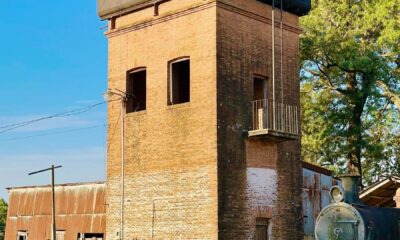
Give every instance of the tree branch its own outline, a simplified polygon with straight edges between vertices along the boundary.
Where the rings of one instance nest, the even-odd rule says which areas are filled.
[[[333,90],[345,95],[349,93],[348,91],[338,87],[334,86],[333,82],[328,73],[322,68],[321,69],[321,65],[324,66],[323,64],[316,62],[315,63],[315,64],[317,67],[319,71],[319,72],[314,71],[310,70],[306,70],[310,73],[314,75],[322,78],[327,80],[328,85],[329,89]]]
[[[397,94],[390,90],[390,89],[387,84],[382,81],[377,81],[377,85],[385,92],[383,92],[383,96],[385,97],[393,103],[395,104],[399,111],[400,109],[400,98]]]

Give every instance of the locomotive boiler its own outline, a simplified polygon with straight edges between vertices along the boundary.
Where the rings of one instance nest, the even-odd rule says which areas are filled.
[[[396,208],[378,208],[364,205],[360,202],[358,194],[358,188],[359,176],[352,175],[348,175],[341,178],[342,182],[342,187],[338,186],[334,186],[330,192],[331,198],[333,203],[324,208],[320,213],[316,221],[315,230],[315,235],[317,240],[400,240],[400,209]]]

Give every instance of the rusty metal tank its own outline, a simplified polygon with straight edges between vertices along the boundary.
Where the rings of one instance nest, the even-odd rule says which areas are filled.
[[[359,201],[357,188],[359,177],[350,175],[341,178],[342,180],[343,188],[336,186],[331,189],[331,197],[334,202],[322,210],[317,219],[315,229],[315,235],[317,240],[400,240],[400,209],[394,208],[377,208],[364,205]]]

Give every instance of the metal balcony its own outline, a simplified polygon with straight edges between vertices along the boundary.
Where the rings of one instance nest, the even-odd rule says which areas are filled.
[[[283,103],[274,101],[269,99],[263,99],[263,100],[252,101],[252,112],[253,126],[251,131],[249,131],[249,137],[261,137],[273,140],[280,141],[294,140],[300,138],[299,117],[298,106]]]

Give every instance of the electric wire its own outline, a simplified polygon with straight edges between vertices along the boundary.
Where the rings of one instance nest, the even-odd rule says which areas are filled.
[[[85,130],[93,129],[103,127],[109,126],[106,124],[99,124],[101,125],[96,125],[87,127],[77,128],[54,132],[50,133],[38,134],[21,137],[17,137],[13,138],[4,139],[4,141],[10,141],[23,140],[41,137],[57,135],[68,133],[84,131]]]
[[[100,106],[110,102],[117,101],[121,99],[112,99],[112,100],[100,102],[95,104],[72,110],[61,113],[56,114],[27,121],[11,124],[3,126],[0,126],[0,129],[5,129],[0,131],[0,134],[8,132],[29,125],[42,121],[51,119],[56,118],[66,117],[76,115],[82,114],[87,112],[98,106]]]
[[[81,114],[91,110],[93,108],[100,105],[104,104],[105,102],[103,103],[95,104],[95,105],[77,109],[62,113],[40,118],[18,123],[0,127],[0,129],[8,128],[11,130],[15,128],[13,127],[20,127],[28,125],[32,123],[33,123],[49,119],[54,118],[63,117]]]

